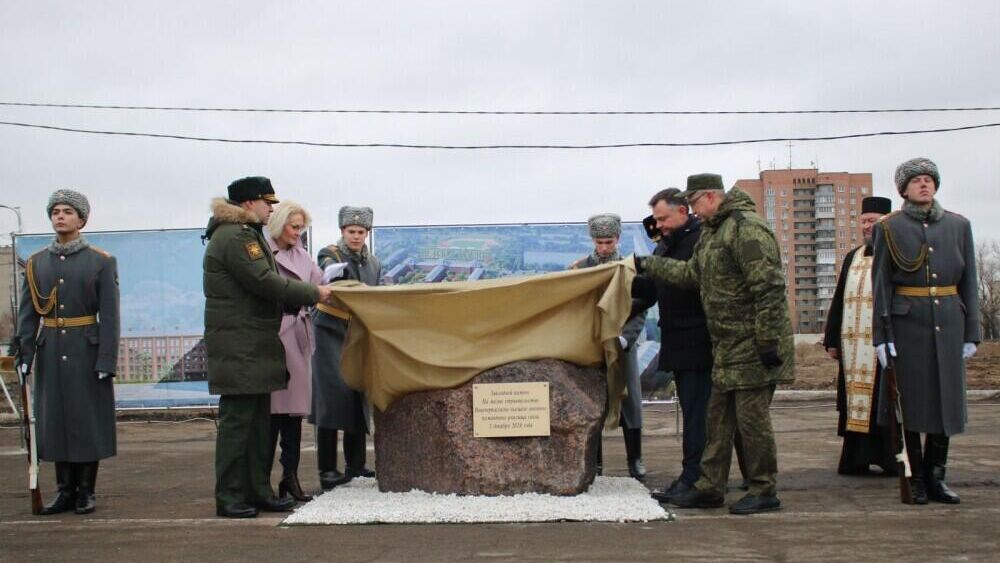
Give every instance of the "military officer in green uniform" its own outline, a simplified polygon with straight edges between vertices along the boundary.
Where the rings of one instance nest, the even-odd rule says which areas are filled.
[[[950,436],[963,432],[967,419],[965,361],[974,354],[981,339],[975,250],[970,223],[966,218],[943,209],[935,196],[940,187],[940,174],[935,163],[925,158],[916,158],[900,164],[895,173],[896,188],[904,200],[901,210],[886,216],[875,226],[872,274],[874,299],[873,340],[880,363],[885,366],[889,356],[898,356],[895,362],[905,441],[912,473],[911,487],[914,503],[925,505],[929,500],[957,505],[961,498],[944,484]],[[880,396],[880,423],[887,421],[883,408],[890,404],[883,385]],[[923,451],[920,442],[920,433],[926,434]]]
[[[234,181],[228,188],[228,199],[218,198],[212,201],[212,214],[205,236],[209,240],[204,257],[205,337],[210,392],[221,395],[219,403],[219,426],[216,449],[216,503],[218,516],[240,518],[255,517],[259,511],[287,511],[296,503],[292,497],[276,498],[269,482],[269,444],[270,392],[287,387],[288,377],[279,331],[283,312],[327,300],[330,295],[330,289],[281,276],[262,231],[277,200],[270,179],[263,177],[247,177]]]
[[[777,383],[792,382],[794,356],[792,330],[788,315],[781,261],[775,237],[763,219],[755,213],[753,200],[745,193],[735,188],[725,193],[721,176],[714,174],[697,174],[689,177],[684,194],[694,212],[705,221],[691,260],[684,261],[654,256],[636,259],[637,271],[661,283],[699,289],[713,346],[712,392],[707,413],[708,439],[701,463],[702,476],[690,491],[672,498],[670,503],[682,508],[722,507],[730,467],[734,433],[738,429],[742,437],[750,488],[748,494],[728,508],[732,514],[748,514],[779,509],[780,502],[776,494],[777,460],[769,407]]]
[[[50,196],[47,209],[56,237],[49,246],[28,258],[21,292],[17,337],[19,350],[18,358],[25,375],[34,369],[35,379],[34,407],[37,421],[38,456],[42,460],[54,462],[58,492],[56,496],[40,513],[50,515],[72,510],[79,514],[92,513],[96,507],[95,488],[99,461],[116,455],[115,403],[112,377],[116,373],[119,336],[119,297],[116,259],[108,253],[90,245],[80,232],[90,216],[90,205],[84,194],[71,190],[58,190]]]
[[[642,482],[647,474],[642,461],[642,403],[640,377],[638,362],[637,341],[644,328],[647,307],[639,300],[633,299],[632,310],[618,338],[623,354],[623,366],[625,377],[627,395],[622,399],[620,421],[623,433],[629,476]],[[621,234],[621,220],[618,215],[608,213],[593,216],[588,219],[588,230],[594,245],[594,251],[573,263],[571,269],[586,268],[621,260],[618,246]],[[603,447],[599,440],[597,451],[597,462],[598,474],[603,473]]]

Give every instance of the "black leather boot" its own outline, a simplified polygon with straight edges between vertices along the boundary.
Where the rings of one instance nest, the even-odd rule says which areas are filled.
[[[55,470],[57,485],[57,495],[51,502],[43,507],[39,514],[42,515],[53,515],[68,511],[73,510],[76,504],[76,491],[77,487],[72,466],[69,462],[55,462]]]
[[[924,474],[927,481],[927,495],[929,500],[949,504],[960,504],[960,497],[944,484],[949,443],[949,438],[943,435],[933,434],[927,434],[924,456]]]
[[[623,432],[625,444],[629,475],[633,478],[641,482],[645,480],[646,472],[641,457],[641,428],[625,428],[623,425]]]
[[[290,496],[300,502],[308,502],[312,500],[311,496],[304,493],[298,479],[297,472],[293,471],[289,472],[286,471],[283,475],[278,488],[278,497]]]
[[[83,463],[74,464],[77,475],[78,483],[78,489],[75,507],[75,514],[86,514],[93,513],[96,509],[96,502],[95,489],[98,470],[98,462]]]
[[[925,483],[922,477],[910,477],[909,481],[911,489],[913,504],[920,505],[926,505],[929,501]]]

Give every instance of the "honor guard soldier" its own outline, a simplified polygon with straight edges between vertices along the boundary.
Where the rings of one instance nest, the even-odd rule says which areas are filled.
[[[645,479],[646,471],[642,462],[641,442],[642,430],[642,399],[636,342],[644,327],[647,306],[642,306],[638,300],[633,299],[632,311],[623,328],[618,340],[623,352],[623,364],[627,394],[622,400],[620,421],[624,439],[629,476],[641,481]],[[594,244],[594,252],[570,265],[571,269],[586,268],[621,260],[618,248],[621,232],[621,221],[619,216],[614,214],[601,214],[590,217],[588,221],[589,234]],[[599,440],[597,467],[599,475],[603,470],[603,449]]]
[[[345,311],[326,305],[319,305],[314,314],[316,348],[313,357],[313,405],[309,421],[316,425],[317,455],[321,488],[327,490],[348,482],[357,477],[374,477],[374,472],[366,467],[366,434],[371,431],[371,409],[365,393],[348,388],[341,373],[341,356],[350,317]],[[380,285],[382,274],[381,262],[370,251],[365,242],[373,223],[372,208],[343,206],[339,211],[340,241],[319,251],[318,264],[326,273],[329,268],[342,269],[332,280],[355,280],[370,286]],[[342,474],[336,466],[338,431],[343,431],[345,469]]]
[[[636,258],[636,269],[661,283],[699,290],[713,346],[712,390],[707,413],[708,437],[701,463],[702,475],[689,491],[672,497],[668,502],[681,508],[707,508],[723,506],[736,429],[740,432],[750,485],[748,494],[729,508],[732,514],[748,514],[779,509],[780,502],[776,494],[777,459],[773,431],[768,409],[777,383],[792,382],[794,354],[791,325],[788,316],[785,285],[777,243],[773,233],[762,218],[756,214],[753,199],[737,188],[725,194],[721,176],[714,174],[700,174],[689,177],[684,194],[693,212],[703,219],[702,232],[689,261],[656,256]]]
[[[92,513],[96,508],[95,489],[99,460],[116,456],[115,400],[112,380],[116,372],[119,337],[119,294],[116,259],[108,253],[91,245],[79,234],[90,216],[90,206],[85,195],[71,190],[59,190],[50,195],[47,210],[56,238],[49,246],[28,258],[21,293],[17,335],[20,351],[19,360],[25,375],[33,370],[35,375],[34,409],[37,421],[38,456],[42,460],[54,462],[58,493],[54,499],[40,513],[47,516],[73,510],[78,514]]]
[[[880,362],[885,367],[890,356],[894,357],[905,442],[912,473],[910,484],[914,503],[925,504],[930,500],[957,505],[961,499],[944,484],[950,436],[963,432],[967,419],[965,360],[975,354],[980,335],[975,249],[969,221],[960,215],[944,210],[935,197],[942,181],[936,164],[925,158],[916,158],[900,164],[895,173],[895,184],[904,201],[901,210],[886,216],[874,229],[873,285],[874,289],[874,342]],[[883,409],[889,408],[884,384],[879,401]],[[920,433],[927,434],[922,452],[919,440]]]
[[[329,288],[281,276],[262,230],[272,214],[272,205],[278,202],[269,179],[264,177],[247,177],[235,181],[228,186],[228,199],[217,198],[212,201],[212,214],[205,236],[208,241],[204,259],[205,339],[210,393],[219,394],[219,424],[216,449],[216,507],[218,516],[237,518],[255,517],[259,511],[287,511],[296,503],[293,497],[276,498],[269,479],[270,414],[271,392],[286,388],[289,378],[279,332],[284,310],[313,304],[330,297]]]
[[[862,200],[860,220],[864,244],[848,252],[844,259],[835,292],[828,313],[823,344],[827,352],[839,365],[837,384],[838,435],[844,437],[837,473],[847,475],[870,475],[870,465],[878,465],[885,476],[897,476],[896,460],[888,427],[877,425],[878,393],[882,372],[871,343],[873,311],[872,272],[873,255],[872,238],[875,224],[891,210],[891,200],[881,197],[867,197]]]

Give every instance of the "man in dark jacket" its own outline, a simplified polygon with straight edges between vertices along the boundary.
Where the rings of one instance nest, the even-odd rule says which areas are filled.
[[[270,217],[272,203],[278,203],[269,179],[262,177],[248,177],[234,181],[228,188],[228,199],[218,198],[212,201],[212,214],[205,237],[209,242],[204,256],[205,338],[210,393],[219,394],[219,425],[216,450],[216,501],[218,516],[238,518],[255,517],[259,510],[284,511],[295,504],[293,497],[275,498],[268,476],[269,446],[270,392],[286,387],[288,379],[284,351],[278,335],[284,307],[299,307],[328,300],[330,289],[281,276],[261,230]]]
[[[116,259],[108,253],[90,245],[79,233],[89,218],[90,207],[85,195],[71,190],[58,190],[50,196],[47,209],[56,237],[49,246],[28,258],[21,294],[17,336],[19,352],[17,359],[26,375],[35,367],[34,411],[37,419],[38,458],[54,462],[58,491],[56,498],[42,509],[41,514],[48,515],[74,510],[78,514],[92,513],[96,508],[95,487],[99,460],[116,455],[115,405],[112,377],[116,372],[119,335],[119,297]]]
[[[661,492],[654,492],[653,497],[666,503],[675,495],[689,491],[701,475],[700,464],[706,440],[706,411],[711,391],[712,349],[705,316],[698,290],[653,283],[651,279],[639,277],[637,297],[648,307],[658,302],[660,315],[661,343],[658,370],[673,373],[683,419],[683,458],[681,475]],[[688,204],[678,188],[669,188],[656,193],[649,203],[661,238],[653,254],[685,261],[690,259],[701,230],[701,220],[690,214]]]
[[[911,487],[915,504],[925,504],[930,500],[953,504],[960,503],[959,497],[945,485],[944,480],[950,436],[963,432],[967,419],[965,361],[974,355],[981,338],[980,331],[975,249],[970,222],[960,215],[944,210],[935,197],[941,181],[937,166],[927,158],[917,158],[902,163],[896,170],[895,179],[897,190],[904,199],[902,210],[885,216],[874,228],[873,282],[874,296],[873,340],[880,363],[885,366],[889,356],[898,356],[895,361],[906,447],[912,471]],[[884,411],[887,403],[883,384],[879,403]],[[921,452],[920,433],[926,433],[925,447]]]

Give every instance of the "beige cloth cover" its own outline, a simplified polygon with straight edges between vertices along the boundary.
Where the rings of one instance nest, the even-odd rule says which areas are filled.
[[[333,304],[352,314],[341,365],[345,383],[354,389],[365,391],[375,406],[383,411],[396,399],[414,392],[457,387],[487,369],[515,361],[555,358],[583,366],[606,366],[609,396],[608,428],[617,426],[624,381],[618,362],[619,346],[617,339],[631,310],[631,281],[635,274],[631,258],[591,268],[531,276],[478,281],[376,287],[335,284]]]

